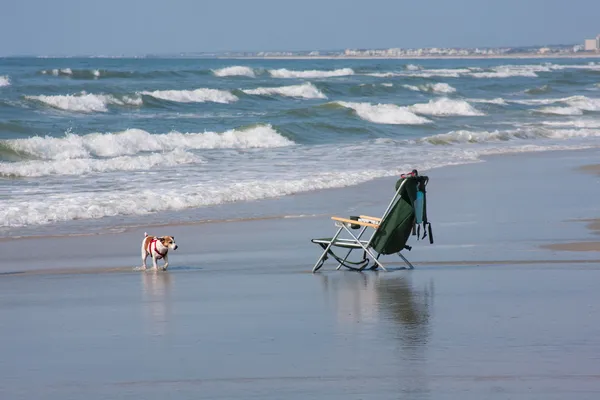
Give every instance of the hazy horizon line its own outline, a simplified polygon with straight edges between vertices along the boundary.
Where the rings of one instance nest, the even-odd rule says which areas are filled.
[[[403,49],[407,50],[422,49],[454,49],[458,50],[481,49],[486,49],[490,50],[497,49],[520,49],[550,47],[566,47],[575,46],[581,43],[572,43],[568,44],[523,45],[509,46],[440,46],[410,47],[350,47],[326,49],[294,50],[287,49],[273,50],[225,50],[211,51],[207,50],[201,51],[189,50],[191,51],[167,52],[120,53],[75,53],[67,54],[63,53],[49,54],[8,54],[0,55],[0,58],[56,58],[63,57],[67,58],[86,57],[96,57],[100,58],[107,57],[119,57],[123,58],[130,57],[167,56],[171,57],[178,56],[192,55],[211,54],[216,55],[220,54],[235,53],[306,53],[315,52],[332,53],[339,52],[343,53],[346,50],[360,50],[358,51],[371,50]]]

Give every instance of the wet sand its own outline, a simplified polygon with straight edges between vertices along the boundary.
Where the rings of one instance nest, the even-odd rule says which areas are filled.
[[[358,186],[255,203],[255,207],[298,206],[305,218],[255,218],[225,222],[139,227],[102,235],[37,237],[0,241],[0,354],[0,398],[5,399],[195,399],[307,399],[450,399],[563,398],[596,399],[600,393],[600,292],[600,255],[594,251],[576,252],[556,251],[546,246],[595,240],[595,233],[586,226],[598,227],[598,189],[591,176],[576,170],[598,159],[598,150],[491,157],[483,163],[429,171],[429,214],[434,227],[435,245],[411,239],[412,251],[405,254],[418,268],[405,272],[398,257],[381,257],[392,272],[336,272],[331,261],[317,275],[309,272],[320,251],[309,239],[333,233],[334,226],[326,213],[337,208],[340,216],[381,213],[393,192],[393,177]],[[170,255],[170,271],[136,271],[143,231],[175,235],[180,249]],[[579,198],[556,189],[556,183],[566,179],[579,190]]]
[[[557,243],[544,246],[546,248],[552,250],[575,252],[600,252],[600,241],[585,241],[581,242]],[[577,222],[585,222],[588,229],[597,235],[600,234],[600,219],[587,219]],[[591,173],[600,176],[600,164],[590,164],[579,167],[579,170],[587,173]],[[590,185],[594,185],[594,182],[590,182]]]
[[[580,168],[580,170],[598,175],[600,175],[600,164],[591,164],[589,165],[585,165]]]

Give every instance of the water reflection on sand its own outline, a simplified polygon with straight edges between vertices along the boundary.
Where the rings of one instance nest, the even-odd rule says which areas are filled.
[[[429,393],[428,364],[427,356],[428,342],[431,335],[431,326],[430,321],[433,311],[434,287],[432,282],[419,286],[413,284],[409,274],[399,273],[389,274],[348,272],[320,276],[327,302],[334,311],[338,330],[342,331],[341,336],[347,339],[348,335],[361,339],[361,345],[355,351],[367,353],[363,356],[365,374],[398,375],[397,392],[407,398],[406,394],[414,394],[418,399]],[[384,355],[380,353],[382,347],[386,349]]]

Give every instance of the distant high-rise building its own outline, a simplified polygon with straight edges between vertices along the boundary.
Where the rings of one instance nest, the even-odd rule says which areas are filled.
[[[586,39],[584,43],[584,50],[587,51],[596,51],[600,50],[600,35],[599,35],[594,39]]]

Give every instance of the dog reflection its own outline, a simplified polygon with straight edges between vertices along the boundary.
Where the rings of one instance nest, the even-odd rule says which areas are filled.
[[[142,288],[144,313],[150,327],[150,333],[154,335],[164,335],[169,324],[170,320],[170,309],[171,305],[170,296],[171,281],[172,279],[171,274],[159,272],[155,270],[151,270],[141,274],[142,278]]]

